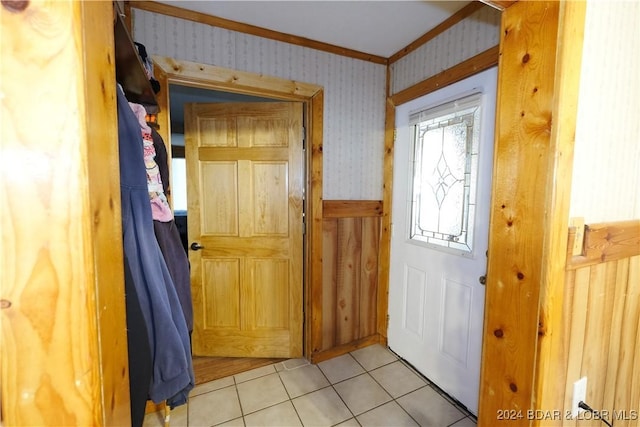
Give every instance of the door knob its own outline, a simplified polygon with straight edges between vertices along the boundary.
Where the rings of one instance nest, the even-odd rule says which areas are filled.
[[[479,283],[483,285],[486,285],[486,275],[483,275],[479,277]]]
[[[194,242],[190,245],[190,249],[194,251],[198,251],[199,250],[204,249],[204,246],[203,246],[196,242]]]

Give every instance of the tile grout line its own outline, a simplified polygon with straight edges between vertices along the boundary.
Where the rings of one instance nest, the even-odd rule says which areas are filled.
[[[435,392],[445,399],[446,401],[457,409],[461,411],[465,416],[470,418],[476,422],[475,419],[477,419],[466,407],[459,402],[454,399],[432,381],[421,373],[416,369],[408,362],[402,358],[393,353],[403,365],[409,369],[421,378],[426,381],[428,386],[432,388]]]
[[[238,382],[236,381],[236,377],[237,376],[233,375],[233,385],[236,392],[236,395],[240,409],[240,413],[242,420],[244,426],[246,426],[246,422],[243,408],[242,404],[242,400],[240,398],[238,387]],[[228,420],[224,422],[227,422],[231,420]]]
[[[346,403],[342,397],[335,388],[334,385],[324,372],[320,366],[318,366],[318,368],[329,384],[328,388],[330,386],[342,402],[349,412],[354,420],[360,425],[360,424],[353,412]],[[349,353],[345,353],[351,356],[358,364],[358,361]],[[347,418],[347,420],[343,420],[336,424],[334,425],[337,425],[348,420]],[[345,381],[351,378],[346,378],[348,379],[342,380]]]
[[[419,426],[421,424],[412,416],[406,410],[399,402],[397,402],[396,398],[391,395],[388,390],[373,377],[367,369],[354,357],[356,361],[374,381],[377,384],[391,397],[391,401],[397,404],[405,414]],[[373,370],[378,369],[396,362],[401,360],[396,354],[392,352],[393,356],[396,358],[394,361],[384,364],[372,369]],[[378,408],[382,405],[377,406],[359,415],[363,415],[365,413],[370,412]],[[400,397],[407,395],[423,387],[420,388],[404,394]],[[389,403],[390,402],[385,402],[383,405]],[[388,346],[386,349],[389,351]]]
[[[288,400],[293,408],[295,413],[299,420],[302,427],[303,426],[304,427],[304,424],[300,415],[294,403],[293,404],[293,399],[286,386],[280,374],[280,372],[284,372],[290,370],[286,368],[286,367],[283,362],[283,370],[281,371],[276,370],[276,372],[281,383],[289,400]],[[305,365],[300,365],[302,366],[297,366],[291,369],[296,369]]]
[[[391,400],[361,413],[358,416],[365,414],[381,407],[391,402],[396,403],[409,418],[420,425],[406,410],[397,400],[425,387],[429,387],[440,396],[445,399],[447,403],[461,412],[462,417],[448,425],[451,427],[467,418],[476,424],[475,417],[466,408],[451,398],[442,390],[433,383],[390,349],[387,347],[383,347],[396,359],[388,363],[384,363],[369,370],[350,352],[348,354],[356,364],[362,368],[363,372],[341,380],[334,383],[331,382],[319,364],[309,364],[312,366],[316,366],[328,384],[327,386],[296,396],[296,398],[305,396],[330,387],[347,409],[351,417],[337,423],[336,425],[352,419],[359,425],[361,425],[354,413],[344,400],[335,387],[335,385],[354,379],[361,375],[366,374],[384,391]],[[422,379],[426,384],[416,389],[403,394],[397,397],[393,397],[390,393],[371,373],[373,371],[395,363],[399,362],[413,373]],[[288,399],[274,404],[253,412],[245,414],[237,385],[271,375],[273,371],[238,383],[236,375],[232,375],[233,383],[228,386],[233,385],[235,389],[241,414],[242,422],[246,426],[245,416],[279,405],[288,401],[293,407],[300,424],[304,426],[302,419],[284,382],[280,373],[307,366],[307,364],[298,366],[288,369],[283,362],[277,362],[282,364],[282,368],[279,372],[275,363],[271,365],[285,391],[286,395]],[[189,425],[190,413],[189,401],[187,401],[187,425]],[[199,394],[202,395],[224,389],[224,387]],[[222,423],[232,421],[227,420]]]
[[[368,370],[356,357],[349,353],[353,358],[373,380],[376,383],[387,393],[392,400],[381,405],[379,405],[359,415],[372,411],[392,401],[395,402],[419,427],[420,423],[412,416],[406,410],[397,400],[401,398],[426,387],[430,388],[440,396],[445,399],[447,403],[461,412],[462,417],[449,424],[448,427],[452,426],[466,418],[471,418],[473,415],[465,408],[447,395],[431,381],[419,372],[409,365],[399,356],[387,347],[385,349],[391,353],[397,359]],[[397,361],[401,363],[413,373],[425,381],[424,387],[423,386],[397,397],[398,398],[391,396],[387,389],[381,384],[371,375],[371,371],[384,367],[396,362]],[[349,380],[346,379],[340,382]]]

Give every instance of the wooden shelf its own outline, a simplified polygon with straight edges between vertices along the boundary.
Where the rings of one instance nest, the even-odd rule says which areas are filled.
[[[129,101],[141,104],[158,106],[158,104],[155,94],[148,79],[142,62],[120,14],[116,12],[116,20],[114,28],[115,56],[116,80],[122,85],[125,95]]]

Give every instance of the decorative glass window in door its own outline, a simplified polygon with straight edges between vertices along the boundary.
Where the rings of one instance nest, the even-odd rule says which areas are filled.
[[[413,145],[413,171],[410,228],[410,239],[439,248],[447,248],[468,256],[473,253],[473,231],[476,201],[481,94],[475,94],[446,104],[412,114],[410,120],[414,132]]]

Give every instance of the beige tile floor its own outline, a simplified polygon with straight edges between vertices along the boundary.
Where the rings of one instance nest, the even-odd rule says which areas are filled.
[[[372,345],[315,365],[303,359],[292,359],[200,385],[191,392],[188,404],[171,410],[170,422],[171,426],[331,426],[395,426],[472,427],[476,425],[475,419],[408,366],[393,353],[381,345]],[[144,427],[163,427],[163,412],[146,415]]]

